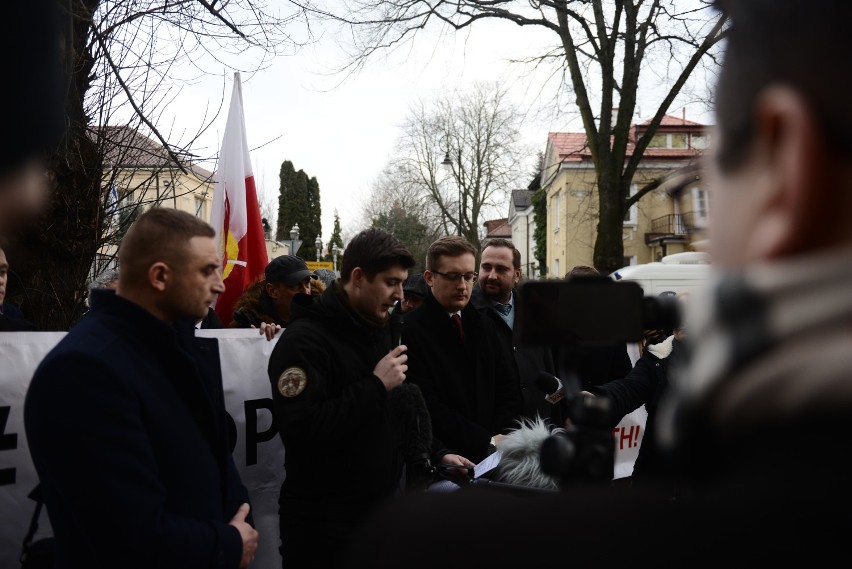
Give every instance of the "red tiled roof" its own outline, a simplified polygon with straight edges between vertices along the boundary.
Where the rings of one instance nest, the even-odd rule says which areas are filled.
[[[508,223],[508,218],[500,218],[500,219],[485,221],[484,225],[486,229],[486,238],[495,238],[499,237],[504,238],[511,238],[512,234],[511,227]]]
[[[548,136],[551,143],[559,159],[559,162],[579,162],[586,158],[590,158],[590,154],[587,143],[586,133],[550,132]]]
[[[679,126],[705,127],[707,125],[687,120],[685,118],[677,117],[670,115],[664,115],[660,124],[661,127]],[[646,126],[650,125],[652,119],[648,119],[640,124],[639,126]]]
[[[550,132],[548,136],[549,142],[557,156],[559,163],[591,161],[591,153],[587,143],[586,133]],[[691,148],[676,149],[662,148],[646,148],[643,156],[650,159],[672,159],[693,158],[702,154],[702,150]],[[670,128],[687,127],[685,130],[696,132],[702,131],[706,125],[671,116],[665,115],[660,126],[659,133],[671,132]],[[631,140],[628,144],[626,153],[628,157],[632,155],[635,146],[633,142],[636,131],[647,125],[651,122],[646,121],[640,125],[635,125],[631,130]]]

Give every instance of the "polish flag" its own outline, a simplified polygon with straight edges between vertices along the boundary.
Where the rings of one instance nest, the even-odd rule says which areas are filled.
[[[215,186],[210,224],[216,229],[218,247],[222,256],[225,291],[220,295],[215,304],[215,312],[226,326],[233,320],[234,305],[247,286],[264,273],[268,259],[259,206],[248,148],[243,108],[240,73],[235,73],[231,103],[214,179]]]

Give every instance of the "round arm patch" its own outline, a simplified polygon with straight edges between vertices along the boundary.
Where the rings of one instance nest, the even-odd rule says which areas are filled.
[[[290,398],[295,397],[303,392],[307,384],[307,377],[305,371],[298,367],[291,367],[284,370],[278,378],[278,391],[283,397]]]

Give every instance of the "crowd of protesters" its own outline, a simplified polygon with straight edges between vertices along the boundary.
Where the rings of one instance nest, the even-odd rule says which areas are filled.
[[[554,430],[576,433],[577,424],[533,386],[542,372],[557,380],[564,346],[530,348],[519,343],[514,320],[521,309],[519,252],[508,239],[485,241],[480,251],[461,236],[440,237],[428,249],[422,274],[408,274],[419,262],[391,233],[368,228],[349,241],[339,278],[320,280],[298,256],[277,257],[240,302],[232,326],[253,327],[275,344],[267,366],[276,427],[286,450],[286,477],[279,496],[282,567],[538,566],[559,558],[578,566],[614,567],[628,564],[703,567],[731,564],[832,563],[844,556],[850,493],[845,427],[852,406],[850,333],[852,276],[852,161],[844,133],[852,130],[849,81],[841,71],[852,49],[841,41],[825,50],[824,37],[842,37],[852,6],[840,0],[720,0],[716,5],[730,17],[725,58],[716,92],[718,131],[711,156],[714,201],[710,241],[719,275],[689,300],[688,321],[650,339],[635,367],[624,367],[625,344],[586,354],[577,402],[610,401],[610,424],[644,403],[650,416],[633,486],[545,481],[533,447]],[[223,287],[213,228],[189,214],[155,207],[138,218],[120,245],[117,281],[92,292],[91,310],[39,364],[27,393],[24,412],[27,440],[55,537],[56,567],[249,567],[258,545],[249,496],[231,457],[217,342],[194,334],[197,327],[225,327],[209,313]],[[62,83],[56,53],[6,25],[0,37],[33,43],[34,60],[13,70],[34,93],[4,93],[30,133],[0,154],[0,246],[41,207],[48,191],[40,151],[62,137],[61,101],[48,96]],[[460,481],[458,492],[407,492],[403,480],[416,453],[435,471]],[[471,467],[502,448],[526,477],[497,470],[509,484],[468,484]],[[9,264],[0,248],[0,323],[3,331],[33,329],[4,297]],[[26,5],[49,27],[62,21],[52,1]],[[525,479],[542,492],[516,493]],[[585,278],[581,268],[566,279]]]

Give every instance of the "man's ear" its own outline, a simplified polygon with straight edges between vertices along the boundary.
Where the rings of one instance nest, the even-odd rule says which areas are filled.
[[[429,287],[432,288],[434,279],[434,275],[429,269],[425,270],[423,274],[424,280]]]
[[[842,182],[839,176],[840,171],[833,163],[833,150],[825,137],[822,126],[801,94],[788,87],[770,87],[755,102],[755,144],[765,168],[767,194],[756,225],[754,245],[758,250],[750,257],[770,259],[786,257],[821,247],[831,230],[826,218],[837,205],[834,197]]]
[[[349,280],[355,288],[359,288],[362,286],[365,279],[365,275],[361,267],[356,267],[351,271]]]
[[[171,270],[167,264],[163,262],[156,262],[149,267],[147,275],[148,275],[149,283],[152,287],[161,292],[165,290],[171,277]]]
[[[273,283],[266,282],[264,286],[267,294],[273,299],[277,299],[279,295],[279,288]]]

